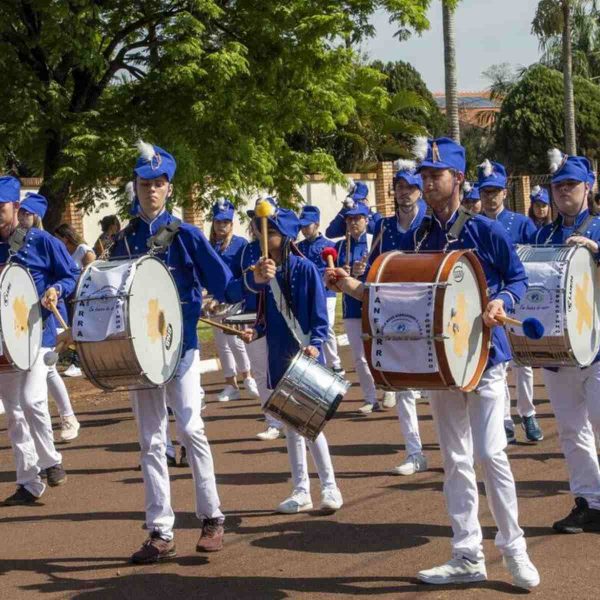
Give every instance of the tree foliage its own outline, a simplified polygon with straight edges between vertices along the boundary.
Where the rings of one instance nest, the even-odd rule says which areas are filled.
[[[357,77],[352,42],[372,34],[368,19],[375,10],[385,9],[397,25],[399,37],[427,28],[426,10],[430,0],[286,0],[102,0],[74,0],[55,2],[44,0],[17,0],[0,3],[0,113],[0,159],[18,169],[21,164],[44,179],[41,191],[51,199],[45,225],[55,227],[68,198],[77,196],[85,207],[95,203],[97,189],[119,177],[128,177],[135,153],[134,142],[139,136],[172,150],[179,162],[176,184],[180,200],[194,191],[197,201],[205,201],[209,192],[240,194],[261,187],[271,189],[290,199],[306,172],[321,171],[331,180],[341,177],[331,153],[316,146],[307,153],[293,148],[288,141],[295,135],[316,131],[331,135],[355,118],[362,105],[385,106],[384,93],[377,78],[366,71],[366,87],[356,86]]]

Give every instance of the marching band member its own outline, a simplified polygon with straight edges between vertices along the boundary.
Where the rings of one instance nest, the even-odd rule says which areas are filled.
[[[539,574],[528,557],[523,531],[519,526],[515,483],[505,451],[507,440],[502,430],[505,364],[510,358],[508,341],[503,328],[497,326],[496,316],[503,316],[526,291],[527,279],[524,269],[503,227],[479,215],[471,215],[460,211],[460,192],[466,165],[464,148],[446,137],[435,140],[419,140],[417,146],[422,161],[419,168],[424,187],[424,198],[433,211],[433,216],[426,218],[406,250],[444,251],[458,249],[474,249],[482,263],[492,299],[486,308],[483,317],[486,324],[493,328],[490,360],[475,393],[464,393],[451,390],[430,392],[430,399],[444,463],[444,492],[454,535],[452,541],[453,557],[448,563],[419,573],[419,579],[432,585],[486,580],[487,575],[482,547],[482,533],[478,518],[478,492],[474,460],[481,465],[488,503],[498,528],[496,543],[516,586],[527,588],[539,585]],[[359,281],[350,279],[343,269],[326,270],[327,285],[361,297],[365,288]]]
[[[30,228],[20,249],[14,254],[9,254],[8,238],[13,230],[18,207],[20,184],[14,177],[2,177],[0,183],[0,263],[6,263],[9,259],[29,269],[41,300],[44,324],[41,349],[31,369],[26,372],[8,372],[1,375],[3,399],[8,417],[8,431],[15,459],[17,478],[17,491],[4,501],[4,505],[23,505],[35,503],[46,489],[40,477],[40,472],[45,471],[48,485],[52,487],[66,483],[67,476],[62,466],[62,456],[55,450],[51,420],[48,408],[48,390],[47,383],[48,369],[43,360],[46,353],[56,345],[56,335],[57,323],[54,315],[47,308],[50,304],[62,305],[63,299],[73,293],[78,275],[78,270],[63,245],[50,234],[35,227]],[[23,204],[22,212],[38,213],[46,211],[47,200],[39,194],[29,194]]]
[[[369,268],[380,254],[397,249],[403,246],[402,240],[405,235],[411,237],[421,224],[426,213],[427,205],[422,199],[423,180],[416,172],[416,165],[415,161],[397,160],[394,165],[396,171],[393,181],[395,212],[393,216],[384,218],[377,222],[368,266]],[[427,459],[423,451],[419,429],[416,406],[417,394],[413,389],[395,393],[399,421],[406,448],[406,456],[404,461],[392,469],[392,473],[398,475],[408,475],[427,470]]]
[[[134,217],[118,237],[112,252],[112,257],[132,257],[146,254],[148,250],[147,240],[167,224],[177,231],[167,251],[158,255],[170,269],[179,293],[183,314],[183,352],[175,377],[165,387],[131,391],[130,396],[138,428],[146,502],[146,526],[151,535],[130,558],[135,564],[151,563],[170,558],[176,554],[173,532],[174,514],[171,504],[166,448],[168,420],[167,405],[173,410],[180,438],[187,451],[187,459],[192,471],[196,498],[196,514],[202,524],[201,534],[196,547],[197,551],[218,551],[223,547],[224,519],[217,490],[212,456],[204,428],[198,392],[200,377],[200,357],[196,326],[201,312],[202,287],[206,287],[218,301],[227,301],[226,288],[231,278],[231,273],[199,229],[180,221],[167,211],[166,204],[173,191],[172,180],[176,170],[176,162],[172,155],[157,146],[139,142],[140,155],[134,168],[135,184]]]
[[[543,375],[550,401],[556,417],[559,436],[569,472],[570,488],[575,498],[575,506],[569,515],[553,524],[554,531],[565,533],[579,533],[583,531],[600,531],[600,470],[593,430],[600,431],[600,354],[591,365],[585,368],[563,367],[556,369],[543,368]],[[536,244],[583,245],[592,252],[596,260],[600,260],[600,218],[589,214],[587,203],[591,166],[587,158],[576,156],[564,156],[556,149],[550,152],[552,179],[552,196],[559,214],[555,221],[539,230],[533,239]]]
[[[316,266],[322,276],[327,265],[321,256],[323,249],[327,247],[335,247],[335,243],[322,235],[320,231],[320,209],[315,206],[304,206],[299,218],[302,232],[304,239],[298,243],[298,250]],[[337,300],[337,294],[326,289],[326,297],[329,328],[327,340],[323,347],[326,363],[337,375],[344,376],[345,372],[342,366],[338,352],[336,336],[334,329]]]
[[[527,216],[507,210],[504,205],[507,195],[507,173],[503,165],[486,159],[479,168],[479,192],[482,200],[483,214],[489,218],[496,221],[503,226],[514,245],[529,243],[530,238],[537,231]],[[515,375],[517,394],[517,409],[522,421],[522,427],[529,442],[538,442],[543,440],[543,434],[536,417],[536,412],[533,400],[534,385],[532,368],[527,366],[518,366],[511,362],[512,369]],[[509,444],[516,444],[514,423],[511,416],[511,399],[508,384],[506,382],[504,430]]]
[[[293,359],[300,350],[324,363],[322,348],[327,338],[328,322],[325,292],[319,271],[312,262],[296,254],[293,243],[301,227],[298,218],[292,210],[277,208],[274,214],[268,218],[268,248],[270,259],[261,259],[256,273],[248,275],[251,285],[263,284],[256,328],[245,330],[245,341],[249,342],[265,334],[267,343],[269,387],[275,389]],[[342,496],[338,488],[326,438],[322,432],[312,443],[288,427],[286,439],[292,474],[293,488],[291,495],[278,505],[277,512],[289,514],[307,511],[313,508],[311,497],[306,455],[307,444],[315,462],[321,486],[321,510],[330,513],[337,511],[343,504]]]
[[[550,200],[547,190],[539,186],[536,186],[531,190],[530,199],[531,204],[528,213],[529,218],[537,230],[551,223],[552,219],[550,207]]]
[[[236,379],[237,372],[241,372],[244,382],[244,386],[252,397],[258,398],[259,394],[256,383],[250,371],[250,364],[245,345],[237,336],[228,335],[217,328],[213,328],[214,337],[221,362],[226,383],[226,386],[218,396],[218,402],[224,402],[240,399],[240,391]],[[248,242],[243,237],[233,235],[234,204],[222,198],[212,208],[213,220],[210,233],[210,243],[221,259],[230,269],[237,254]]]
[[[471,212],[476,214],[480,214],[482,210],[481,200],[478,183],[473,184],[470,182],[466,181],[463,185],[463,195],[462,206]]]
[[[369,190],[367,185],[363,182],[355,182],[350,178],[348,188],[348,194],[344,201],[342,208],[331,222],[325,231],[326,238],[338,238],[346,235],[346,222],[345,218],[347,209],[352,207],[357,203],[363,204],[367,207],[368,225],[367,230],[369,234],[373,234],[376,224],[382,217],[379,213],[371,211],[368,204],[368,196]]]

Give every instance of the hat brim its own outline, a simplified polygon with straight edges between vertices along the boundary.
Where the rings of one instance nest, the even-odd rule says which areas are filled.
[[[537,198],[530,198],[530,202],[533,204],[534,203],[538,203],[546,205],[549,205],[550,203],[548,199],[544,198],[540,198],[536,197]]]
[[[574,176],[573,174],[566,173],[568,174],[559,175],[553,177],[551,183],[554,184],[564,181],[569,181],[569,180],[577,182],[586,183],[590,182],[589,181],[587,174],[584,178],[583,174],[581,177]]]
[[[317,224],[320,222],[317,220],[305,218],[301,218],[299,219],[300,225],[301,227],[305,227],[310,225],[313,224]]]
[[[490,182],[485,182],[480,184],[479,185],[479,190],[491,188],[500,189],[502,190],[507,189],[506,182],[503,184],[496,183]]]
[[[214,216],[213,217],[213,221],[233,221],[235,215],[231,214],[219,214]]]

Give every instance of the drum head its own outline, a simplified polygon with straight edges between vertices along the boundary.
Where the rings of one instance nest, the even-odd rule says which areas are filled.
[[[17,368],[21,370],[29,370],[36,359],[41,347],[43,327],[39,297],[33,280],[26,268],[20,265],[11,263],[3,271],[0,277],[0,327],[2,334],[3,350],[8,360]]]
[[[155,385],[162,385],[172,377],[178,365],[182,347],[182,315],[179,295],[174,281],[167,267],[159,260],[152,257],[145,257],[138,261],[131,288],[128,308],[130,331],[135,354],[146,377]]]
[[[458,258],[448,278],[449,287],[445,288],[443,307],[443,333],[445,337],[443,343],[445,354],[450,372],[455,383],[459,387],[464,387],[475,377],[479,364],[482,352],[483,339],[482,300],[476,271],[466,254]]]
[[[579,365],[584,366],[591,364],[598,352],[600,345],[600,339],[598,328],[600,321],[599,287],[597,277],[597,269],[592,254],[584,248],[578,248],[573,251],[566,276],[565,287],[565,322],[572,352]]]

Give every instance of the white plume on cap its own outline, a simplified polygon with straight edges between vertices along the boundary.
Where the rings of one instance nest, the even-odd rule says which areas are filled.
[[[217,202],[218,205],[220,210],[224,210],[226,206],[226,199],[224,198],[219,198]]]
[[[126,184],[125,188],[125,192],[131,204],[133,202],[135,198],[135,193],[134,182],[130,181]]]
[[[418,161],[422,161],[426,158],[429,146],[427,137],[422,136],[415,137],[412,149],[412,153]]]
[[[493,166],[491,163],[489,159],[485,159],[484,162],[479,165],[479,168],[482,169],[482,173],[484,177],[488,177],[492,175],[493,171]]]
[[[564,159],[563,153],[557,148],[554,148],[548,151],[548,155],[550,166],[550,172],[555,173],[560,167]]]
[[[399,159],[394,162],[394,169],[397,171],[404,171],[415,172],[416,168],[416,162],[412,160]]]
[[[471,183],[467,181],[465,181],[463,185],[463,192],[466,194],[470,193],[473,189],[473,187]]]
[[[355,201],[349,196],[344,199],[343,203],[346,208],[354,208],[355,204]]]
[[[347,192],[350,194],[354,192],[356,187],[356,185],[355,181],[351,178],[347,178]]]
[[[531,195],[536,196],[541,193],[542,189],[539,185],[537,185],[533,187],[531,191]]]
[[[156,154],[153,146],[150,144],[140,139],[137,143],[137,148],[140,156],[149,162],[151,162]]]

